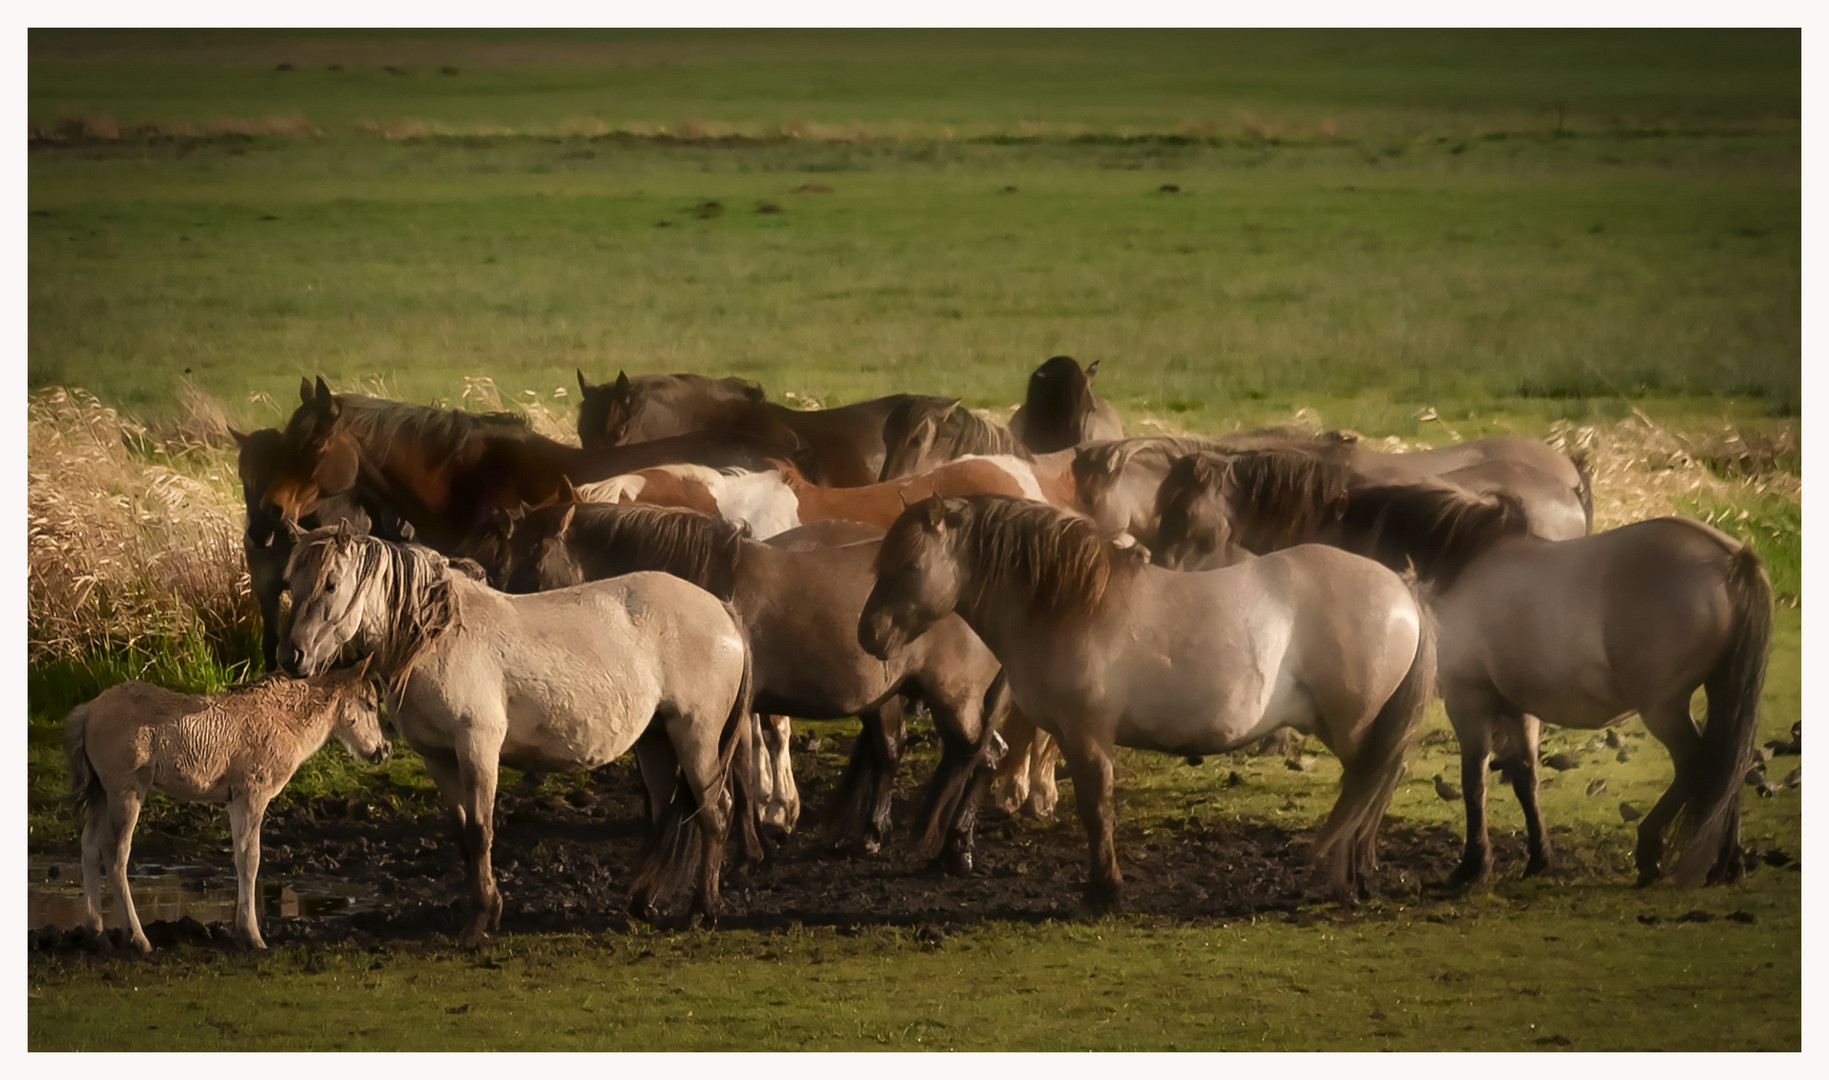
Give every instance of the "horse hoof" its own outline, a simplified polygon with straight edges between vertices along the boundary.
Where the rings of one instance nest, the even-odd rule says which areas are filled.
[[[630,916],[638,920],[652,924],[658,920],[659,913],[655,905],[645,897],[632,897],[628,906],[628,912]]]
[[[1448,885],[1452,887],[1466,887],[1483,880],[1490,874],[1491,868],[1489,863],[1477,862],[1470,863],[1463,861],[1449,876],[1447,880]]]
[[[465,928],[456,941],[461,948],[473,950],[483,947],[489,940],[489,933],[483,926],[474,924]]]
[[[940,862],[943,872],[950,876],[963,877],[971,874],[974,866],[974,859],[971,850],[950,850],[942,855]]]
[[[1662,877],[1661,871],[1655,868],[1640,870],[1635,887],[1642,889],[1650,887]]]
[[[1524,871],[1523,875],[1526,879],[1550,874],[1554,871],[1555,865],[1553,861],[1546,859],[1531,859]]]
[[[1081,906],[1084,914],[1091,919],[1100,919],[1116,911],[1119,906],[1119,893],[1115,887],[1105,886],[1088,886],[1082,896]]]

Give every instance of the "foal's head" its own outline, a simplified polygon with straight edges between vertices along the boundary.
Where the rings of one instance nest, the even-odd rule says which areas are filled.
[[[366,676],[371,658],[365,657],[351,667],[334,671],[325,677],[337,691],[336,710],[332,731],[352,757],[374,764],[382,764],[391,754],[391,744],[382,732],[379,720],[379,693],[374,681]]]
[[[953,610],[960,599],[963,572],[948,541],[957,516],[950,522],[946,500],[937,495],[907,507],[885,536],[878,554],[877,581],[865,604],[858,627],[858,643],[869,654],[885,660]]]

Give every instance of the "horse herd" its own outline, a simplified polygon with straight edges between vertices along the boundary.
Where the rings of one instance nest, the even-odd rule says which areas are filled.
[[[690,918],[716,916],[721,862],[734,827],[744,864],[761,860],[798,819],[786,718],[860,718],[863,728],[827,819],[839,843],[874,848],[885,840],[907,718],[924,706],[944,748],[917,815],[916,847],[955,873],[971,870],[976,815],[996,778],[1007,808],[1052,809],[1054,756],[1064,755],[1091,850],[1085,905],[1100,912],[1118,902],[1121,879],[1114,843],[1113,748],[1120,745],[1193,758],[1237,749],[1282,727],[1316,735],[1343,764],[1342,790],[1312,847],[1330,893],[1351,898],[1370,887],[1378,829],[1427,698],[1439,690],[1460,744],[1468,836],[1456,882],[1491,872],[1483,808],[1489,762],[1509,779],[1527,816],[1531,874],[1554,858],[1536,801],[1539,722],[1598,729],[1637,712],[1670,752],[1676,777],[1638,829],[1639,882],[1663,876],[1665,834],[1676,828],[1675,881],[1732,881],[1742,872],[1738,794],[1751,752],[1771,621],[1771,586],[1750,547],[1701,523],[1671,516],[1595,534],[1585,465],[1529,438],[1488,438],[1415,453],[1378,453],[1346,437],[1268,430],[1218,437],[1124,437],[1115,410],[1092,391],[1097,367],[1056,356],[1037,369],[1008,428],[979,417],[952,398],[903,394],[820,411],[784,408],[744,379],[654,374],[593,385],[580,373],[579,447],[540,437],[515,416],[469,414],[333,392],[306,380],[286,429],[236,433],[247,512],[245,547],[269,667],[315,684],[355,657],[380,684],[394,727],[422,757],[450,813],[467,867],[466,942],[496,930],[503,906],[490,864],[498,768],[579,772],[635,751],[650,810],[650,832],[635,873],[632,909],[650,917],[690,886]],[[86,881],[109,853],[135,942],[141,943],[123,873],[138,795],[121,800],[96,767],[101,698],[73,713],[66,744],[90,817],[83,836]],[[263,797],[231,814],[244,890],[251,887]],[[346,722],[337,734],[371,760],[384,751]],[[1695,689],[1707,689],[1707,720],[1699,729],[1688,710]],[[259,942],[250,905],[236,933]],[[233,798],[225,780],[190,797]]]

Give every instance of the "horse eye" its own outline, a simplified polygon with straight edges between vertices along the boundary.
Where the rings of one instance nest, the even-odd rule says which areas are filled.
[[[333,580],[328,582],[325,589],[326,593],[335,593],[338,584]]]

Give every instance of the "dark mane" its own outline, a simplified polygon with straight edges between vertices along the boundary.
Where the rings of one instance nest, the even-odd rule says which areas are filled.
[[[1506,491],[1477,495],[1433,481],[1407,484],[1355,484],[1347,495],[1340,523],[1343,546],[1400,572],[1412,564],[1420,579],[1442,590],[1449,588],[1473,559],[1504,538],[1529,534],[1529,523],[1521,500]]]
[[[1207,453],[1191,456],[1193,465],[1207,469],[1219,484],[1229,484],[1233,514],[1248,515],[1255,530],[1267,530],[1273,537],[1264,546],[1274,549],[1301,543],[1341,517],[1353,474],[1343,461],[1344,456],[1302,447],[1284,447],[1276,449],[1250,450],[1232,454]]]
[[[1030,595],[1035,614],[1067,619],[1090,613],[1103,600],[1115,571],[1134,567],[1134,561],[1114,562],[1112,552],[1090,520],[1037,502],[999,494],[943,498],[946,527],[955,532],[950,545],[969,559],[972,593],[961,596],[961,608],[980,607],[993,595],[1007,589]],[[905,514],[885,538],[878,560],[879,570],[904,563],[913,557],[923,521],[918,514]]]
[[[519,439],[541,439],[528,426],[526,418],[515,413],[499,412],[477,414],[458,410],[442,409],[356,395],[338,395],[337,400],[341,410],[337,421],[358,437],[375,443],[406,441],[422,446],[428,455],[445,458],[454,455],[477,439],[499,435]]]
[[[626,504],[588,503],[563,503],[530,511],[521,528],[528,529],[535,539],[551,535],[566,512],[576,509],[566,540],[572,553],[586,569],[586,578],[593,579],[646,570],[664,572],[682,578],[728,602],[734,590],[736,567],[749,529],[694,510]]]
[[[1005,426],[983,419],[956,400],[912,397],[897,405],[884,424],[884,443],[893,449],[906,443],[927,419],[934,423],[935,435],[929,449],[929,464],[934,465],[968,455],[1013,455],[1026,460],[1032,459],[1032,454]]]

